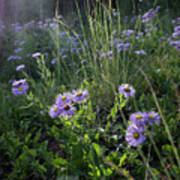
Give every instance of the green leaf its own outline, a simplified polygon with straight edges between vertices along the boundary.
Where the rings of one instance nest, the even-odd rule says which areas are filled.
[[[117,166],[122,167],[123,164],[127,158],[127,154],[124,153],[123,156],[122,155],[119,161],[119,165]]]
[[[98,156],[101,156],[103,152],[101,148],[98,144],[94,143],[92,145]]]

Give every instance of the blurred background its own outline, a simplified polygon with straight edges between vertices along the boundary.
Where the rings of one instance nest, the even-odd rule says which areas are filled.
[[[76,3],[77,1],[79,7],[81,7],[81,10],[86,10],[86,3],[89,1],[93,9],[93,6],[97,0],[43,0],[0,0],[0,20],[6,23],[14,23],[19,22],[21,23],[29,21],[33,19],[37,20],[55,16],[55,10],[58,5],[59,9],[58,7],[59,14],[66,16],[71,13],[75,11],[76,11]],[[141,12],[141,9],[147,8],[147,9],[152,7],[153,5],[157,5],[157,4],[161,6],[161,8],[167,9],[173,12],[174,15],[179,15],[180,13],[179,8],[180,10],[180,1],[178,0],[123,0],[111,0],[115,7],[115,3],[116,5],[117,3],[120,8],[120,10],[129,15],[130,14],[135,11],[137,13]],[[104,3],[109,4],[110,0],[100,0]]]

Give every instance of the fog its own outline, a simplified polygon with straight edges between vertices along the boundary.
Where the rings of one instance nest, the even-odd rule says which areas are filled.
[[[50,17],[54,15],[54,11],[53,8],[55,0],[0,0],[0,20],[5,22],[6,23],[25,22],[26,22],[33,19],[42,19],[46,17]]]

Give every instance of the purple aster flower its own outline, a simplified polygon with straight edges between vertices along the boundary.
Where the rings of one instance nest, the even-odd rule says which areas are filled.
[[[41,53],[39,52],[37,52],[33,54],[32,55],[33,58],[37,58],[41,56]]]
[[[12,88],[12,93],[15,95],[22,95],[26,93],[29,88],[27,84],[23,85],[21,85],[17,87]]]
[[[16,40],[14,43],[15,46],[17,46],[19,42],[19,40]]]
[[[21,46],[25,44],[27,42],[24,40],[20,42],[19,43],[20,47]]]
[[[180,31],[178,32],[174,32],[172,35],[173,38],[177,38],[180,37]]]
[[[88,92],[85,88],[85,90],[80,89],[76,91],[73,91],[73,101],[76,102],[81,102],[87,100],[88,96]]]
[[[67,57],[67,55],[63,55],[62,58],[62,59],[66,59]]]
[[[65,118],[67,118],[74,115],[74,111],[77,109],[75,107],[69,104],[65,104],[62,106],[60,106],[61,114],[59,115]]]
[[[155,122],[155,124],[159,124],[161,120],[161,118],[157,112],[156,112],[150,111],[152,112],[146,113],[145,118],[145,124],[148,125],[153,125]]]
[[[180,50],[180,46],[175,46],[175,47],[179,52]]]
[[[160,7],[161,6],[157,6],[155,10],[151,9],[142,16],[142,23],[146,23],[150,21],[150,19],[154,18],[157,14],[158,11]]]
[[[58,107],[59,106],[55,104],[53,105],[52,105],[49,112],[49,116],[52,118],[58,117],[62,112],[62,110]]]
[[[128,37],[134,33],[134,30],[128,29],[129,30],[124,30],[122,33],[123,36],[127,36]]]
[[[142,55],[146,55],[147,53],[143,50],[137,50],[136,49],[135,54],[140,55],[141,54]]]
[[[111,56],[113,53],[112,49],[110,52],[109,50],[106,54],[107,56]]]
[[[119,86],[118,91],[119,89],[119,94],[123,94],[125,98],[131,97],[135,97],[134,96],[136,92],[136,91],[133,87],[128,84],[121,84],[123,85]]]
[[[178,31],[176,32],[180,31],[180,26],[176,26],[174,29],[174,31]]]
[[[11,55],[13,56],[9,56],[7,60],[8,61],[17,60],[21,60],[23,58],[19,56],[17,56]]]
[[[13,81],[13,82],[12,86],[16,87],[20,85],[27,84],[27,83],[26,79],[23,79],[16,81],[17,80]]]
[[[178,19],[172,20],[173,25],[174,24],[180,24],[180,17],[176,18]]]
[[[22,51],[24,49],[22,48],[18,48],[14,50],[14,54],[15,52],[16,54]]]
[[[51,62],[51,64],[56,64],[57,63],[57,59],[52,59]]]
[[[15,81],[13,82],[12,87],[13,85],[12,92],[15,96],[16,95],[22,95],[26,93],[29,88],[25,79],[21,79],[23,80]]]
[[[56,100],[56,104],[59,106],[61,106],[65,104],[73,102],[72,101],[72,94],[68,92],[67,93],[59,94],[57,95]]]
[[[16,71],[20,71],[24,69],[26,67],[24,66],[26,65],[22,64],[16,67]]]
[[[46,23],[50,23],[52,20],[50,18],[46,18],[45,21]]]
[[[16,32],[20,32],[22,29],[22,27],[20,26],[15,26],[15,30]]]
[[[170,45],[173,46],[180,46],[180,41],[170,41]]]
[[[68,34],[66,33],[68,32],[59,32],[60,37],[62,37]]]
[[[134,124],[139,128],[140,127],[144,127],[145,123],[145,119],[147,114],[144,112],[138,112],[134,113],[130,115],[130,119],[132,123],[133,124]]]
[[[129,49],[131,44],[129,43],[125,43],[123,47],[123,50],[128,50]]]
[[[129,126],[126,132],[126,136],[125,138],[129,145],[135,147],[139,146],[141,144],[146,140],[146,136],[144,134],[145,130],[143,128],[139,128],[135,125],[133,124]]]

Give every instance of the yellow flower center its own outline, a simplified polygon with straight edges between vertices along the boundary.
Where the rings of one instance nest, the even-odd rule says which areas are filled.
[[[83,95],[83,93],[81,92],[80,92],[75,95],[79,97]]]
[[[131,91],[129,87],[127,87],[123,89],[125,90],[123,91],[130,92]]]
[[[57,112],[58,108],[56,106],[54,109],[54,112]]]
[[[154,116],[153,115],[149,115],[148,117],[153,120],[154,118]]]
[[[23,88],[21,87],[19,87],[19,91],[22,92],[23,90]]]
[[[138,132],[135,132],[133,135],[134,138],[137,139],[138,139],[140,135],[139,134]]]
[[[142,115],[136,115],[136,119],[141,119],[142,117]]]
[[[67,105],[66,106],[65,105],[63,109],[67,111],[71,108],[69,107],[71,106]]]
[[[61,98],[63,101],[67,99],[67,97],[66,96],[62,96],[62,98]]]

